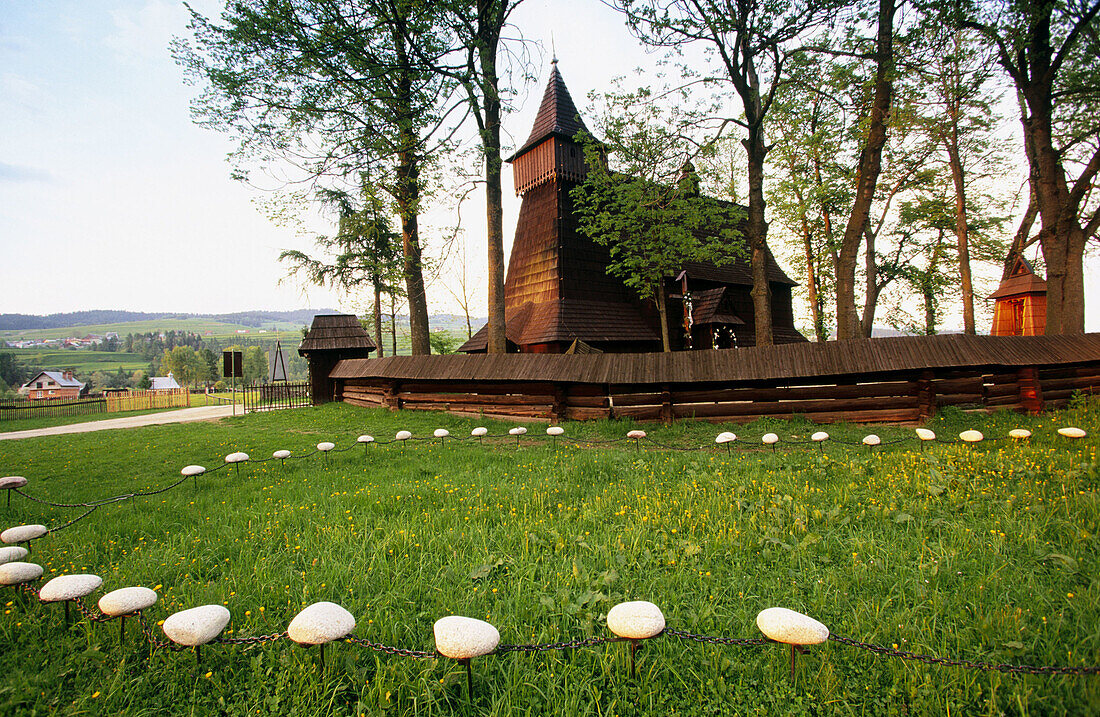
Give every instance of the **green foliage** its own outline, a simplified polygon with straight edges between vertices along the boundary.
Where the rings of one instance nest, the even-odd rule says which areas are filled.
[[[208,366],[204,357],[188,346],[177,346],[165,353],[161,361],[160,368],[166,375],[170,372],[180,386],[192,386],[207,379]]]
[[[27,381],[30,377],[26,367],[19,359],[16,354],[10,351],[0,351],[0,380],[10,386],[19,386]]]
[[[449,331],[443,330],[431,332],[430,339],[431,346],[434,353],[443,355],[448,354],[452,354],[461,342]]]
[[[103,592],[127,585],[159,586],[160,601],[146,613],[152,624],[185,607],[225,603],[233,615],[230,638],[281,632],[306,603],[333,601],[353,612],[360,637],[391,645],[430,650],[434,620],[451,613],[491,621],[506,643],[549,642],[606,634],[606,612],[619,601],[645,599],[660,605],[670,626],[709,635],[755,637],[755,613],[778,604],[816,616],[837,634],[939,655],[1024,664],[1096,664],[1100,602],[1095,437],[1069,443],[1052,432],[1068,422],[1100,435],[1096,400],[1060,415],[1025,419],[1007,412],[984,417],[948,410],[929,424],[944,438],[971,427],[998,438],[1017,425],[1036,432],[1029,442],[930,447],[924,454],[911,444],[868,452],[832,441],[825,448],[721,453],[712,444],[719,426],[691,423],[645,427],[657,442],[708,447],[696,453],[614,447],[578,448],[527,439],[491,445],[418,442],[404,450],[382,446],[319,457],[244,466],[239,479],[223,469],[164,494],[104,506],[82,521],[35,543],[34,557],[50,574],[93,572],[105,577]],[[15,715],[50,712],[256,715],[586,714],[653,715],[790,714],[799,715],[1090,714],[1100,698],[1095,678],[1003,675],[887,659],[831,642],[799,656],[792,684],[785,649],[698,645],[665,637],[646,642],[638,654],[638,679],[629,679],[628,650],[618,643],[564,653],[495,655],[473,661],[476,696],[466,699],[464,668],[450,661],[377,655],[358,645],[331,644],[322,673],[317,652],[283,642],[253,647],[209,645],[197,669],[193,654],[159,650],[145,659],[132,623],[120,647],[116,623],[62,626],[61,609],[12,591],[0,627],[10,668],[0,676],[0,713]],[[261,458],[282,447],[305,454],[321,439],[345,445],[365,430],[381,438],[407,428],[422,437],[443,426],[457,437],[482,424],[498,435],[512,424],[421,412],[390,413],[331,405],[220,421],[5,442],[3,471],[29,477],[29,493],[66,503],[164,487],[190,462],[214,467],[233,449]],[[81,511],[43,506],[14,496],[8,523],[62,524]],[[817,428],[808,422],[766,420],[733,429],[748,442],[768,430],[800,441]],[[567,435],[577,438],[622,438],[630,422],[567,423]],[[858,442],[866,427],[829,426],[833,438]],[[907,427],[874,427],[885,441],[913,435]]]

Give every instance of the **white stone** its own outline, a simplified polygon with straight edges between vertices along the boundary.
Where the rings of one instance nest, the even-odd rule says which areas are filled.
[[[527,428],[522,426],[518,426],[520,427],[515,427],[509,430],[509,435],[523,435],[527,433]]]
[[[881,440],[879,436],[875,434],[869,434],[862,439],[862,443],[869,446],[873,446],[880,445]]]
[[[774,641],[788,644],[801,645],[810,645],[823,643],[828,639],[829,629],[822,623],[808,616],[789,609],[778,607],[774,607],[763,610],[759,613],[756,620],[758,628],[764,636]]]
[[[412,432],[405,430],[400,431],[395,435],[396,440],[403,441],[407,440],[412,438]]]
[[[633,439],[641,439],[646,437],[645,431],[641,430],[632,430],[627,433],[627,437]]]
[[[5,489],[9,490],[24,487],[27,483],[27,478],[20,476],[8,476],[0,478],[0,490]]]
[[[357,438],[357,442],[362,443],[372,443],[375,441],[374,437],[370,435],[365,434],[361,435]]]
[[[1086,431],[1077,427],[1062,427],[1064,428],[1059,428],[1057,432],[1064,437],[1076,439],[1087,437]]]
[[[318,602],[307,607],[297,614],[290,623],[287,630],[289,638],[299,644],[308,645],[322,644],[343,638],[355,628],[356,622],[352,614],[342,607],[332,602]]]
[[[331,451],[335,448],[335,444],[331,442],[321,442],[316,445],[318,451],[325,452]]]
[[[35,524],[12,527],[0,533],[0,541],[9,544],[13,544],[30,541],[44,536],[49,530],[43,525]]]
[[[660,634],[665,628],[665,619],[659,607],[649,601],[633,601],[620,603],[611,608],[607,615],[607,627],[615,634],[620,637],[632,639],[641,639],[650,638]]]
[[[982,441],[984,437],[982,433],[976,430],[967,430],[959,433],[959,437],[963,442],[973,443]]]
[[[3,564],[16,561],[20,561],[28,555],[28,552],[26,548],[19,546],[12,546],[0,548],[0,564]]]
[[[272,456],[274,459],[285,460],[291,456],[291,451],[283,449],[273,452]]]
[[[488,431],[487,427],[476,427],[471,431],[471,435],[475,437],[481,437],[487,435]]]
[[[559,426],[551,426],[546,429],[547,435],[554,436],[558,436],[564,434],[564,428]]]
[[[766,445],[773,445],[779,442],[779,436],[774,433],[766,433],[762,438],[762,443]]]
[[[1010,438],[1017,439],[1027,439],[1032,435],[1030,431],[1026,429],[1011,429],[1008,434]]]
[[[154,590],[144,587],[127,587],[125,588],[117,589],[102,596],[98,602],[99,609],[103,614],[113,617],[129,615],[152,606],[157,602],[158,596]]]
[[[829,434],[823,431],[819,431],[814,433],[810,439],[816,442],[821,442],[826,440],[829,438]]]
[[[444,438],[450,435],[449,430],[440,428],[435,430],[433,434],[435,438]]]
[[[481,620],[459,616],[449,616],[437,620],[433,627],[436,649],[440,654],[453,659],[468,659],[492,653],[500,642],[499,631],[493,625]]]
[[[206,470],[203,466],[197,465],[189,465],[180,470],[182,476],[192,476],[204,474]]]
[[[248,454],[243,452],[235,452],[230,454],[225,457],[225,463],[236,463],[245,462],[249,460]]]
[[[0,585],[14,585],[34,580],[40,577],[43,573],[43,568],[39,565],[32,563],[16,561],[6,563],[0,566]]]
[[[39,599],[43,602],[55,602],[82,598],[99,588],[102,584],[102,578],[93,574],[73,574],[57,576],[46,583],[39,591]]]
[[[715,439],[715,444],[724,444],[735,441],[737,440],[737,436],[731,432],[721,432]]]
[[[924,428],[916,428],[915,432],[918,438],[922,441],[932,441],[936,439],[936,434],[931,430]]]
[[[231,616],[230,611],[221,605],[204,605],[174,613],[164,620],[162,628],[167,637],[178,644],[189,646],[196,646],[205,644],[216,638],[228,624]]]

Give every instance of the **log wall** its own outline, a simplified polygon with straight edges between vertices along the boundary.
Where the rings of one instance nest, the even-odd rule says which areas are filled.
[[[579,383],[556,381],[467,381],[418,379],[406,381],[379,377],[337,379],[336,398],[352,405],[397,410],[441,410],[458,414],[557,421],[619,418],[666,422],[684,418],[720,422],[749,422],[762,416],[783,417],[802,416],[817,422],[915,423],[934,414],[938,408],[949,406],[985,411],[1005,409],[1031,413],[1064,405],[1075,391],[1100,393],[1100,365],[1095,363],[1051,368],[1020,367],[1014,370],[973,368],[926,369],[878,374],[857,374],[776,381],[614,384]]]

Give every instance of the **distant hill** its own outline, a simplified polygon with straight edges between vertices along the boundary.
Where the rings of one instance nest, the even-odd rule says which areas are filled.
[[[52,314],[43,316],[22,314],[0,314],[0,331],[10,331],[65,328],[75,326],[84,326],[170,319],[202,319],[257,328],[273,322],[288,322],[300,325],[308,325],[315,314],[330,313],[341,313],[331,309],[301,309],[292,311],[251,311],[220,314],[171,313],[167,312],[155,313],[109,310],[94,310]]]

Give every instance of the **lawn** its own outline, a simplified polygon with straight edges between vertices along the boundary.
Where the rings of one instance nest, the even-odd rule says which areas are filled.
[[[701,448],[684,452],[643,444],[551,445],[535,423],[526,437],[462,443],[425,440],[291,460],[220,470],[162,494],[103,506],[82,521],[36,542],[33,555],[51,575],[92,571],[104,577],[103,591],[144,584],[161,594],[150,620],[209,602],[232,610],[231,637],[279,633],[305,604],[325,600],[340,603],[358,618],[357,636],[401,648],[432,649],[432,622],[450,613],[485,619],[498,627],[504,643],[553,642],[607,634],[603,617],[619,601],[645,599],[660,605],[670,627],[723,637],[756,637],[755,614],[775,604],[806,612],[842,636],[954,658],[1037,665],[1100,665],[1100,601],[1096,438],[1100,433],[1100,404],[1082,404],[1059,414],[1024,419],[1008,412],[985,418],[948,410],[927,426],[948,438],[972,426],[1000,440],[919,448],[913,440],[871,450],[843,444],[874,430],[887,442],[912,436],[911,428],[826,427],[834,437],[820,454],[814,446],[758,449],[764,431],[802,442],[817,427],[801,422],[762,421],[738,428],[689,423],[643,427],[662,445]],[[959,714],[1074,715],[1100,713],[1100,678],[1011,675],[901,661],[831,642],[799,657],[793,683],[783,648],[706,645],[661,636],[640,649],[637,678],[630,679],[626,646],[613,644],[568,652],[512,653],[475,659],[473,705],[466,696],[464,671],[454,661],[390,656],[347,643],[332,646],[322,673],[318,654],[284,640],[261,646],[213,645],[197,667],[193,653],[159,650],[147,659],[135,633],[120,647],[115,623],[64,626],[61,610],[5,587],[0,713],[312,715],[527,714],[658,715],[683,714]],[[78,502],[169,485],[187,463],[219,467],[225,454],[241,449],[260,459],[283,447],[303,456],[324,439],[346,448],[364,431],[386,441],[403,427],[424,438],[441,426],[462,437],[480,422],[436,414],[396,414],[334,405],[223,420],[0,443],[0,474],[27,475],[29,494],[59,502]],[[82,511],[44,506],[16,496],[3,524],[64,524]],[[635,425],[623,422],[566,423],[566,436],[617,440]],[[731,457],[712,442],[719,430],[742,435]],[[1063,425],[1080,425],[1090,437],[1074,442],[1053,433]],[[1017,425],[1036,432],[1027,443],[1000,438]],[[504,433],[510,424],[486,421],[492,434]]]

